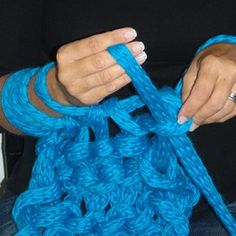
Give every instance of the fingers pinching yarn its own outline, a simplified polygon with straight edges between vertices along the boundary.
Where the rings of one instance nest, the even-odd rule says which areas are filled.
[[[123,44],[117,44],[107,50],[123,68],[132,80],[138,94],[122,100],[113,97],[98,104],[85,107],[68,106],[59,104],[51,98],[46,86],[46,75],[54,63],[50,63],[43,68],[29,69],[12,74],[3,89],[3,109],[6,116],[11,123],[28,134],[40,137],[36,147],[37,159],[32,172],[32,176],[28,189],[17,200],[14,207],[13,215],[18,228],[18,235],[96,235],[107,236],[114,235],[118,236],[131,235],[135,236],[172,235],[184,236],[189,234],[189,221],[193,207],[198,203],[201,193],[205,196],[228,231],[232,235],[236,235],[236,225],[201,160],[186,134],[191,124],[191,120],[182,125],[177,123],[177,115],[181,105],[181,94],[182,80],[175,88],[165,87],[160,89],[155,87],[146,73]],[[35,90],[38,96],[52,109],[60,113],[63,117],[55,118],[49,117],[31,105],[27,97],[27,85],[32,75],[36,75]],[[231,42],[232,38],[219,36],[203,45],[201,49],[215,42],[226,39]],[[110,121],[120,130],[115,135],[111,135],[109,129]],[[143,106],[149,110],[138,115],[132,113]],[[19,85],[23,80],[24,86],[20,92]],[[15,91],[8,96],[10,90]]]

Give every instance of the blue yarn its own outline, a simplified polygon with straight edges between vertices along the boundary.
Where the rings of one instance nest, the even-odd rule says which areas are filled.
[[[34,235],[89,235],[119,236],[132,235],[148,236],[161,235],[189,235],[189,220],[191,216],[193,207],[199,202],[200,194],[204,195],[225,227],[231,235],[236,235],[236,223],[229,212],[196,151],[186,133],[189,129],[192,119],[182,125],[177,124],[177,115],[181,105],[181,97],[182,79],[174,89],[166,87],[157,90],[146,73],[123,44],[119,44],[106,49],[130,77],[138,95],[127,98],[119,101],[116,97],[105,100],[99,104],[85,107],[68,106],[59,104],[51,98],[47,90],[46,81],[46,76],[49,70],[53,67],[55,63],[50,63],[42,68],[26,69],[12,74],[8,79],[3,87],[2,108],[6,117],[12,125],[30,135],[40,137],[36,147],[37,160],[32,171],[32,177],[28,189],[18,197],[13,210],[13,215],[18,228],[17,236]],[[31,104],[27,96],[27,88],[32,75],[36,75],[35,86],[36,93],[48,106],[63,116],[58,118],[48,116]],[[236,36],[220,35],[210,39],[200,47],[196,54],[212,44],[220,42],[236,43]],[[108,120],[113,120],[121,131],[112,138],[109,133]],[[148,112],[134,116],[132,112],[144,106],[148,107]],[[91,141],[89,129],[94,132],[95,139]],[[81,205],[85,204],[84,210]]]
[[[12,74],[7,80],[4,85],[2,93],[2,105],[5,115],[12,125],[21,130],[33,136],[40,137],[47,135],[51,133],[52,129],[59,129],[62,125],[62,119],[56,119],[47,115],[43,112],[40,111],[34,106],[30,103],[27,95],[29,82],[33,75],[38,72],[39,68],[35,68],[33,69],[24,69]],[[36,121],[37,116],[37,123]]]

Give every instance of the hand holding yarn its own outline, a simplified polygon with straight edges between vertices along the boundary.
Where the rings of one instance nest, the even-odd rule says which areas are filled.
[[[206,48],[194,58],[183,79],[183,86],[182,95],[184,104],[179,113],[179,120],[183,122],[191,117],[193,118],[193,123],[190,131],[192,131],[200,125],[218,122],[224,122],[229,119],[236,116],[236,107],[235,103],[229,100],[228,97],[230,93],[236,91],[236,45],[229,43],[217,43]]]
[[[18,71],[10,76],[4,85],[2,98],[3,110],[8,120],[28,134],[40,137],[36,147],[37,160],[32,172],[32,176],[28,190],[18,197],[13,210],[13,216],[18,228],[17,236],[34,235],[117,235],[170,235],[187,236],[189,232],[189,220],[193,208],[199,200],[200,194],[204,195],[231,236],[236,235],[236,227],[235,220],[228,210],[201,160],[186,133],[191,123],[187,122],[183,125],[178,125],[176,121],[176,115],[181,104],[182,79],[174,89],[168,87],[156,88],[147,74],[137,62],[126,45],[121,43],[106,49],[110,54],[132,79],[137,95],[121,100],[114,97],[106,100],[97,105],[82,107],[60,105],[50,97],[46,86],[47,72],[56,64],[52,62],[41,68],[25,69]],[[35,74],[35,92],[49,107],[65,116],[57,118],[46,115],[31,104],[27,96],[27,86]],[[205,44],[201,46],[197,53],[211,44],[221,41],[232,41],[236,43],[236,37],[220,35],[208,40]],[[108,123],[111,118],[121,130],[114,136],[110,136]],[[134,116],[130,113],[144,106],[148,109],[146,113]],[[94,134],[94,140],[90,139],[90,129]]]
[[[135,41],[131,42],[137,35],[135,30],[127,27],[99,34],[80,40],[75,41],[62,46],[57,53],[57,76],[60,87],[65,95],[65,99],[67,103],[75,105],[90,105],[95,104],[102,100],[107,96],[128,84],[131,80],[125,72],[115,61],[106,50],[106,48],[114,44],[125,43],[140,64],[144,62],[146,58],[146,54],[143,52],[144,48],[144,43]],[[65,103],[65,102],[61,101],[60,102]]]

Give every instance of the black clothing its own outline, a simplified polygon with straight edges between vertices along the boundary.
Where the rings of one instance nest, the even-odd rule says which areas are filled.
[[[137,39],[144,42],[148,58],[143,66],[158,87],[165,85],[174,86],[191,61],[197,48],[209,38],[219,34],[236,34],[236,2],[232,0],[215,0],[208,1],[200,0],[196,1],[190,0],[177,1],[139,0],[133,1],[129,0],[109,1],[105,0],[95,1],[89,0],[85,1],[71,0],[48,0],[44,2],[40,0],[0,0],[0,75],[25,67],[42,65],[51,60],[55,60],[55,54],[58,47],[68,42],[113,29],[128,26],[135,28],[138,34]],[[189,135],[208,169],[218,189],[222,194],[227,202],[236,200],[236,157],[235,138],[236,119],[232,119],[224,123],[218,124],[204,125]],[[19,194],[27,187],[34,159],[34,146],[37,139],[30,137],[23,137],[24,147],[21,155],[8,182],[8,189]],[[128,97],[132,92],[131,85],[121,89],[111,96]],[[23,138],[18,138],[19,143]]]

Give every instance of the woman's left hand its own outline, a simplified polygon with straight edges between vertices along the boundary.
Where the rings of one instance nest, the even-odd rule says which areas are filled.
[[[193,118],[193,122],[190,131],[194,130],[201,125],[218,122],[224,122],[236,116],[236,104],[228,98],[231,93],[232,92],[236,93],[236,45],[225,43],[217,43],[206,48],[194,58],[183,79],[182,99],[183,105],[178,115],[178,122],[183,123],[190,118]]]

